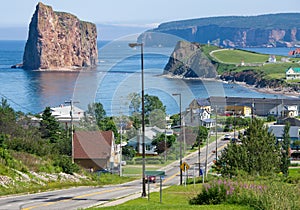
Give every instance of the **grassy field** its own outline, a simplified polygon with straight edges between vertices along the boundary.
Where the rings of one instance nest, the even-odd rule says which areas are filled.
[[[194,209],[217,210],[250,210],[251,208],[246,206],[226,205],[201,205],[203,206],[195,205],[191,205],[188,203],[189,199],[193,197],[199,193],[202,185],[200,184],[195,187],[192,184],[186,187],[182,186],[173,186],[163,190],[162,203],[160,203],[160,196],[159,192],[151,193],[149,202],[147,198],[140,198],[133,200],[127,202],[123,204],[117,206],[100,208],[90,208],[89,210],[101,209],[105,209],[120,210],[118,209],[127,210],[131,210],[135,209],[142,210],[170,210]]]
[[[204,45],[202,48],[203,52],[211,59],[216,61],[222,64],[222,68],[223,68],[227,71],[237,71],[239,72],[245,70],[254,70],[258,71],[263,72],[265,79],[285,79],[285,71],[290,67],[300,67],[300,58],[290,58],[290,62],[280,62],[282,58],[288,58],[288,56],[276,56],[277,63],[267,63],[269,58],[269,54],[261,54],[254,52],[242,50],[234,49],[221,49],[214,46],[210,46]],[[245,62],[246,66],[238,66],[242,60]],[[225,70],[218,69],[219,73],[223,72]],[[224,67],[227,63],[229,67]],[[296,80],[292,82],[297,82]],[[250,64],[249,66],[246,64]]]
[[[224,63],[239,64],[240,64],[243,59],[245,63],[263,63],[267,61],[269,57],[269,55],[264,54],[260,54],[247,51],[231,49],[223,49],[225,50],[216,51],[211,54],[218,59],[220,61]]]

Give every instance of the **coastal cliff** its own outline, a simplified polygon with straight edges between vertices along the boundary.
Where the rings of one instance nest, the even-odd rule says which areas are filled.
[[[208,58],[204,54],[201,50],[201,46],[199,44],[182,41],[179,41],[176,46],[170,57],[168,62],[164,69],[164,75],[175,76],[183,78],[215,78],[217,75],[217,73],[214,66]]]
[[[179,39],[185,39],[186,41],[202,43],[202,44],[210,42],[212,44],[225,47],[291,47],[300,44],[300,13],[286,13],[284,14],[274,14],[254,16],[233,16],[215,17],[186,20],[169,22],[160,24],[157,28],[147,31],[140,36],[138,41],[143,41],[148,46],[173,46]]]
[[[27,40],[23,57],[23,68],[31,70],[70,70],[96,66],[98,57],[97,44],[97,34],[96,25],[92,23],[81,21],[75,16],[71,14],[62,12],[57,12],[53,11],[52,7],[39,3],[38,3],[34,14],[30,22],[28,40]]]

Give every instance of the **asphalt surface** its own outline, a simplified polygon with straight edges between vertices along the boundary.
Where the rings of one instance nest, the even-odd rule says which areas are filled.
[[[72,210],[86,208],[93,206],[107,206],[116,205],[141,196],[142,187],[141,180],[137,180],[135,181],[119,185],[100,187],[78,187],[67,189],[33,194],[2,197],[0,199],[0,210],[40,210],[44,209],[51,210],[58,210],[62,209],[67,210]],[[174,185],[178,185],[180,182],[180,177],[179,160],[159,170],[165,171],[166,176],[162,177],[163,187]],[[190,177],[194,175],[199,176],[199,160],[198,151],[192,153],[181,160],[189,165],[189,169],[186,174],[184,171],[182,179],[184,185],[186,176]],[[215,141],[208,145],[207,161],[208,169],[212,162],[216,157],[215,152],[216,148]],[[206,151],[206,147],[201,149],[200,158],[201,168],[205,169]],[[151,192],[159,190],[159,183],[160,177],[155,184],[151,183],[149,190]],[[218,153],[223,149],[228,142],[218,139]],[[147,191],[148,193],[148,184],[146,184]]]

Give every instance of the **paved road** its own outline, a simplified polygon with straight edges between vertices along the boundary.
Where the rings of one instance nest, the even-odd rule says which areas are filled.
[[[58,210],[62,209],[67,210],[72,210],[81,208],[85,208],[96,205],[100,205],[119,198],[134,194],[139,195],[141,191],[141,180],[131,182],[115,186],[97,187],[79,187],[62,190],[53,191],[34,194],[4,197],[0,198],[0,210],[15,210],[19,209],[26,210],[40,210],[44,209],[51,210]],[[179,160],[162,169],[166,172],[166,176],[163,182],[164,186],[179,184],[180,179],[179,174]],[[188,174],[193,175],[193,167],[198,161],[198,152],[195,152],[182,159],[191,166]],[[208,145],[208,163],[212,162],[215,157],[213,150],[215,150],[215,142]],[[201,163],[204,164],[206,147],[201,149]],[[218,150],[223,149],[227,141],[218,141]],[[150,185],[150,192],[156,189],[159,185],[158,183]]]

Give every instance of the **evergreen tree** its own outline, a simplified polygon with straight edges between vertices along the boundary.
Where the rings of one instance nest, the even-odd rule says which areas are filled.
[[[49,139],[51,143],[54,143],[58,141],[61,130],[58,122],[52,114],[51,111],[50,107],[46,107],[42,115],[42,119],[40,123],[40,131],[43,139],[44,138]]]
[[[95,118],[96,122],[96,124],[100,124],[98,123],[106,117],[106,112],[103,107],[103,105],[99,102],[95,102],[97,103],[93,103],[88,105],[88,109],[87,113],[93,117]]]
[[[224,149],[219,160],[218,160],[216,164],[217,168],[222,174],[227,175],[237,175],[239,171],[243,171],[251,175],[265,175],[279,172],[280,168],[280,163],[281,155],[279,147],[276,144],[276,139],[274,135],[268,132],[268,128],[264,125],[263,121],[257,119],[253,119],[249,127],[245,132],[244,136],[241,140],[241,144],[231,143]]]
[[[115,139],[119,140],[119,136],[118,129],[112,117],[106,117],[104,118],[100,121],[98,125],[100,129],[100,130],[104,131],[108,131],[109,130],[113,131]]]
[[[139,112],[141,105],[141,96],[137,93],[130,93],[128,97],[130,101],[129,107],[132,113],[136,113]]]
[[[165,113],[166,112],[166,108],[157,96],[154,96],[146,94],[145,97],[145,115],[148,116],[149,116],[150,113],[155,110],[161,110]]]
[[[2,98],[2,100],[0,106],[0,133],[9,134],[15,136],[18,132],[18,127],[16,123],[16,114],[12,108],[9,105],[6,99]]]
[[[290,162],[289,157],[290,143],[290,139],[289,132],[290,126],[288,123],[284,128],[283,134],[282,149],[281,167],[281,172],[286,176],[288,176],[288,169]]]
[[[196,136],[196,142],[195,140],[194,146],[198,146],[201,145],[202,142],[206,141],[206,140],[208,136],[208,130],[207,128],[203,126],[199,126],[197,138]]]

